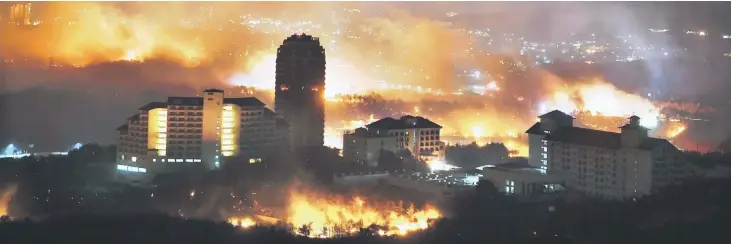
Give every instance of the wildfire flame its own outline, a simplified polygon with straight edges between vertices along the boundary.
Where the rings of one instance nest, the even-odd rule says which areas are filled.
[[[313,238],[329,238],[356,234],[362,229],[370,229],[376,234],[383,236],[405,235],[412,232],[427,229],[430,225],[431,221],[442,217],[440,211],[431,205],[427,205],[418,210],[414,205],[404,206],[403,202],[382,202],[370,201],[360,196],[349,198],[339,195],[325,194],[296,185],[291,186],[288,200],[285,209],[286,214],[281,221],[271,217],[257,215],[253,217],[230,217],[227,222],[238,227],[247,228],[260,224],[275,225],[282,221],[292,228],[291,232]]]
[[[228,223],[232,224],[232,225],[244,228],[248,228],[253,226],[257,224],[257,223],[254,219],[247,217],[241,218],[237,217],[233,217],[228,219]]]
[[[356,197],[350,200],[341,197],[333,196],[325,197],[319,194],[292,192],[290,196],[290,204],[288,210],[288,220],[296,228],[303,226],[309,226],[311,230],[309,237],[330,237],[339,232],[343,232],[347,234],[352,234],[362,228],[368,228],[374,225],[384,228],[377,233],[388,236],[395,235],[404,235],[411,232],[425,229],[429,227],[430,220],[440,218],[441,214],[437,209],[431,206],[427,206],[423,209],[417,209],[412,205],[405,207],[401,204],[390,203],[382,203],[369,206],[364,198]]]
[[[12,185],[3,190],[2,194],[0,196],[0,216],[4,216],[9,214],[8,209],[9,211],[9,205],[10,201],[17,191],[17,187],[16,185]]]
[[[328,52],[325,95],[327,113],[326,146],[342,147],[342,130],[355,129],[355,125],[369,122],[368,115],[376,114],[376,118],[412,114],[426,117],[444,126],[443,134],[459,139],[444,139],[448,143],[463,143],[468,139],[483,144],[491,142],[503,142],[516,155],[527,155],[527,139],[520,133],[534,123],[537,115],[556,109],[569,113],[588,112],[586,118],[593,117],[592,122],[583,125],[597,129],[614,130],[614,122],[632,115],[640,116],[643,125],[652,129],[658,126],[659,105],[645,98],[619,90],[608,82],[598,79],[588,83],[570,84],[556,77],[544,80],[532,90],[540,91],[540,96],[515,91],[517,83],[502,78],[506,70],[494,60],[454,51],[478,49],[469,38],[432,20],[406,16],[395,19],[362,19],[361,24],[375,33],[381,33],[376,40],[366,38],[362,40],[321,35],[321,42]],[[245,31],[237,28],[245,24],[225,18],[228,9],[241,9],[220,5],[215,15],[196,7],[145,5],[140,14],[130,14],[110,4],[88,3],[52,3],[41,17],[43,24],[33,29],[14,32],[0,39],[0,46],[21,56],[45,60],[52,57],[56,63],[69,64],[79,67],[95,63],[119,61],[140,62],[157,59],[170,60],[187,67],[213,66],[222,69],[222,79],[233,85],[243,85],[271,91],[274,87],[276,48],[284,37],[292,34],[292,29],[271,34],[272,27],[247,27]],[[482,91],[478,99],[468,98],[460,82],[453,82],[456,61],[467,61],[469,65],[485,70],[478,76],[483,78]],[[404,103],[403,109],[380,108],[380,112],[357,110],[335,104],[352,103],[370,103],[339,94],[362,95],[373,91]],[[428,96],[452,104],[450,108],[437,109],[420,101]],[[231,58],[233,68],[217,67],[220,61]],[[497,97],[511,98],[512,104],[491,100]],[[500,63],[511,58],[492,54]],[[665,134],[665,137],[676,137],[684,132],[680,129],[677,133]],[[686,107],[686,104],[668,104],[667,106]],[[221,21],[225,22],[226,27],[216,25]],[[268,9],[276,13],[281,7]],[[258,7],[258,12],[270,12]],[[446,44],[452,48],[440,48]],[[469,99],[478,101],[463,102]],[[326,33],[334,30],[322,30]]]

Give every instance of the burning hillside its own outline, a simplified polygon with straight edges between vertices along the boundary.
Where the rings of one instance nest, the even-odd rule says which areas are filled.
[[[372,200],[359,196],[349,198],[342,195],[328,194],[312,190],[303,186],[290,187],[289,196],[283,221],[294,233],[315,238],[327,238],[357,234],[362,229],[370,229],[376,233],[383,236],[405,235],[411,232],[422,230],[430,226],[431,221],[442,217],[440,211],[433,206],[427,205],[422,208],[417,208],[413,205],[405,205],[401,202],[379,201]],[[258,216],[252,217],[235,217],[229,218],[229,223],[243,228],[247,228],[256,224],[273,225],[276,221],[269,217]]]
[[[243,3],[239,6],[256,6],[256,13],[244,15],[232,13],[232,2],[202,6],[181,4],[165,5],[145,3],[138,6],[138,13],[132,14],[113,4],[97,3],[51,3],[38,18],[39,24],[30,28],[3,27],[2,32],[11,33],[0,38],[0,47],[7,51],[4,62],[14,64],[16,60],[26,59],[49,63],[55,70],[46,77],[20,80],[23,75],[8,75],[8,87],[23,84],[49,84],[83,80],[141,84],[155,82],[173,86],[186,85],[197,88],[224,85],[252,87],[264,93],[240,92],[242,96],[255,95],[271,105],[275,74],[276,49],[285,37],[297,32],[305,32],[319,37],[327,53],[325,97],[326,101],[326,146],[341,147],[343,130],[350,130],[386,116],[420,115],[443,125],[443,138],[449,143],[477,143],[503,142],[517,155],[526,155],[527,149],[523,132],[534,122],[537,115],[555,109],[577,116],[577,125],[604,130],[613,130],[632,114],[640,116],[644,125],[654,130],[655,135],[670,138],[680,137],[688,125],[681,119],[670,120],[663,109],[700,111],[704,109],[685,104],[651,100],[634,92],[622,91],[599,75],[592,79],[563,79],[537,66],[527,65],[524,55],[477,46],[475,37],[457,29],[447,28],[438,21],[402,13],[377,18],[354,14],[347,23],[331,24],[330,14],[315,14],[303,16],[303,7],[314,13],[322,13],[322,8],[303,5]],[[144,68],[127,70],[123,76],[112,73],[101,74],[93,64],[119,62]],[[156,60],[166,60],[188,70],[195,70],[196,76],[159,71],[171,68],[154,66]],[[82,74],[66,75],[80,69]],[[343,30],[353,32],[346,35]]]

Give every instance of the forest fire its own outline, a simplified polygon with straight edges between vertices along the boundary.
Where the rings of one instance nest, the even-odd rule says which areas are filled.
[[[600,130],[618,132],[618,128],[627,122],[627,118],[633,115],[641,116],[643,126],[651,129],[656,136],[667,138],[676,137],[684,132],[685,123],[679,120],[669,121],[660,114],[664,104],[653,102],[637,95],[621,91],[609,83],[600,79],[595,79],[574,85],[556,84],[550,89],[534,96],[537,106],[526,103],[524,96],[508,89],[503,89],[486,100],[485,95],[458,95],[450,94],[437,96],[412,90],[398,90],[402,97],[408,97],[408,100],[390,96],[387,89],[369,91],[366,95],[339,95],[333,100],[328,100],[328,128],[326,138],[329,146],[339,147],[342,140],[340,136],[342,131],[356,128],[375,121],[372,119],[389,116],[396,117],[415,113],[428,118],[443,126],[442,135],[446,143],[454,144],[466,144],[474,142],[480,145],[498,142],[505,144],[513,156],[525,156],[527,152],[527,144],[522,131],[531,126],[537,116],[555,109],[571,114],[576,118],[576,126],[584,127]],[[503,97],[518,96],[524,98],[505,101],[499,101]],[[668,126],[673,126],[674,130],[667,130]]]
[[[257,224],[253,218],[247,217],[232,217],[228,219],[228,223],[232,224],[232,225],[244,228],[248,228],[253,226]]]
[[[362,228],[377,228],[377,233],[388,236],[397,235],[404,235],[410,232],[421,230],[428,228],[430,221],[441,217],[440,212],[432,206],[427,206],[423,209],[417,209],[412,205],[404,207],[402,203],[395,202],[368,204],[364,198],[355,197],[351,200],[337,196],[330,196],[324,197],[319,194],[293,192],[290,197],[290,204],[288,210],[288,221],[296,227],[307,226],[310,233],[303,233],[311,237],[330,237],[340,235],[354,234]]]
[[[12,185],[4,189],[2,189],[2,193],[0,196],[0,216],[10,215],[9,214],[9,207],[10,201],[15,194],[17,190],[17,186],[16,185]]]
[[[271,217],[258,216],[254,217],[234,217],[227,219],[230,224],[243,228],[248,228],[255,225],[269,225],[284,224],[285,228],[290,228],[293,233],[313,238],[331,238],[341,236],[353,235],[364,229],[368,229],[381,236],[398,236],[421,230],[427,229],[433,221],[442,217],[440,211],[433,206],[427,205],[422,208],[417,208],[413,205],[405,205],[401,202],[381,201],[372,201],[360,196],[346,197],[342,195],[320,193],[301,186],[291,188],[285,208],[283,219],[279,221],[273,221]]]
[[[479,49],[468,36],[464,36],[429,19],[405,16],[393,19],[362,17],[357,23],[383,35],[375,39],[342,38],[332,35],[320,35],[322,45],[328,52],[325,95],[327,115],[325,138],[327,146],[342,147],[342,131],[350,130],[386,116],[397,117],[409,114],[426,117],[443,126],[442,134],[446,143],[479,143],[503,142],[517,156],[527,154],[527,143],[522,132],[535,122],[536,116],[554,109],[575,115],[578,126],[613,131],[631,115],[640,115],[642,124],[661,137],[672,138],[682,135],[685,129],[666,130],[659,112],[666,106],[687,110],[686,105],[652,101],[639,95],[620,90],[609,81],[598,78],[587,80],[563,79],[540,67],[530,67],[517,74],[499,63],[520,58],[510,54],[483,50],[487,55],[463,55],[455,49]],[[183,67],[210,68],[217,78],[229,85],[250,87],[271,93],[275,78],[276,48],[285,36],[292,34],[292,30],[278,32],[264,31],[227,18],[225,14],[208,16],[207,22],[197,22],[200,14],[197,8],[167,8],[151,5],[142,9],[143,13],[131,15],[111,5],[94,3],[75,3],[71,4],[51,4],[46,13],[38,17],[46,22],[32,30],[7,29],[15,39],[1,38],[0,45],[13,55],[44,60],[51,56],[54,63],[84,67],[91,64],[122,61],[143,65],[157,59],[171,61]],[[460,69],[479,68],[484,79],[473,81],[484,89],[480,92],[469,92],[467,81],[456,79],[455,63],[465,63]],[[283,9],[273,4],[271,8],[256,8],[264,12],[277,13]],[[353,26],[322,27],[323,34],[339,29]],[[446,44],[454,48],[435,48]],[[217,21],[223,23],[219,26],[209,24]],[[196,79],[189,84],[201,85]]]

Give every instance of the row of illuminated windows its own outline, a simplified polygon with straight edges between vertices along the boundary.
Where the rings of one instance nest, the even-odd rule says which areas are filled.
[[[132,166],[122,165],[117,165],[117,170],[131,172],[138,172],[145,173],[146,171],[146,169],[144,168]]]
[[[197,162],[201,162],[201,159],[178,159],[170,158],[168,159],[160,159],[161,162],[185,162],[190,163]],[[157,159],[154,159],[151,161],[156,162],[157,162]]]

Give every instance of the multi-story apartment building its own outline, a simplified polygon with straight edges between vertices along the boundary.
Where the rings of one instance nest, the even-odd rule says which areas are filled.
[[[539,117],[539,121],[526,131],[529,136],[529,164],[543,173],[560,179],[565,188],[575,190],[591,196],[609,199],[626,199],[651,194],[664,186],[678,183],[689,175],[689,168],[681,152],[666,139],[648,137],[648,130],[640,125],[640,118],[636,116],[629,117],[629,123],[621,127],[621,133],[609,132],[576,127],[573,126],[573,117],[556,110]]]
[[[365,128],[361,128],[352,133],[347,133],[344,135],[343,148],[343,155],[346,160],[351,161],[363,161],[371,163],[378,158],[381,149],[396,152],[402,150],[408,150],[416,159],[427,162],[444,159],[444,144],[440,139],[441,126],[429,120],[422,117],[408,116],[403,116],[399,120],[388,117],[369,124]]]
[[[198,97],[169,97],[167,102],[152,102],[140,108],[137,114],[129,118],[125,124],[119,127],[118,162],[123,165],[131,165],[154,169],[160,169],[180,163],[202,163],[209,169],[219,168],[225,158],[236,158],[236,161],[260,162],[262,157],[277,150],[287,150],[288,126],[259,100],[253,97],[239,98],[224,98],[223,90],[207,89]]]
[[[20,3],[18,4],[14,4],[9,7],[9,15],[8,19],[11,24],[18,25],[24,25],[26,26],[31,24],[31,16],[32,4],[28,3],[24,4]]]

